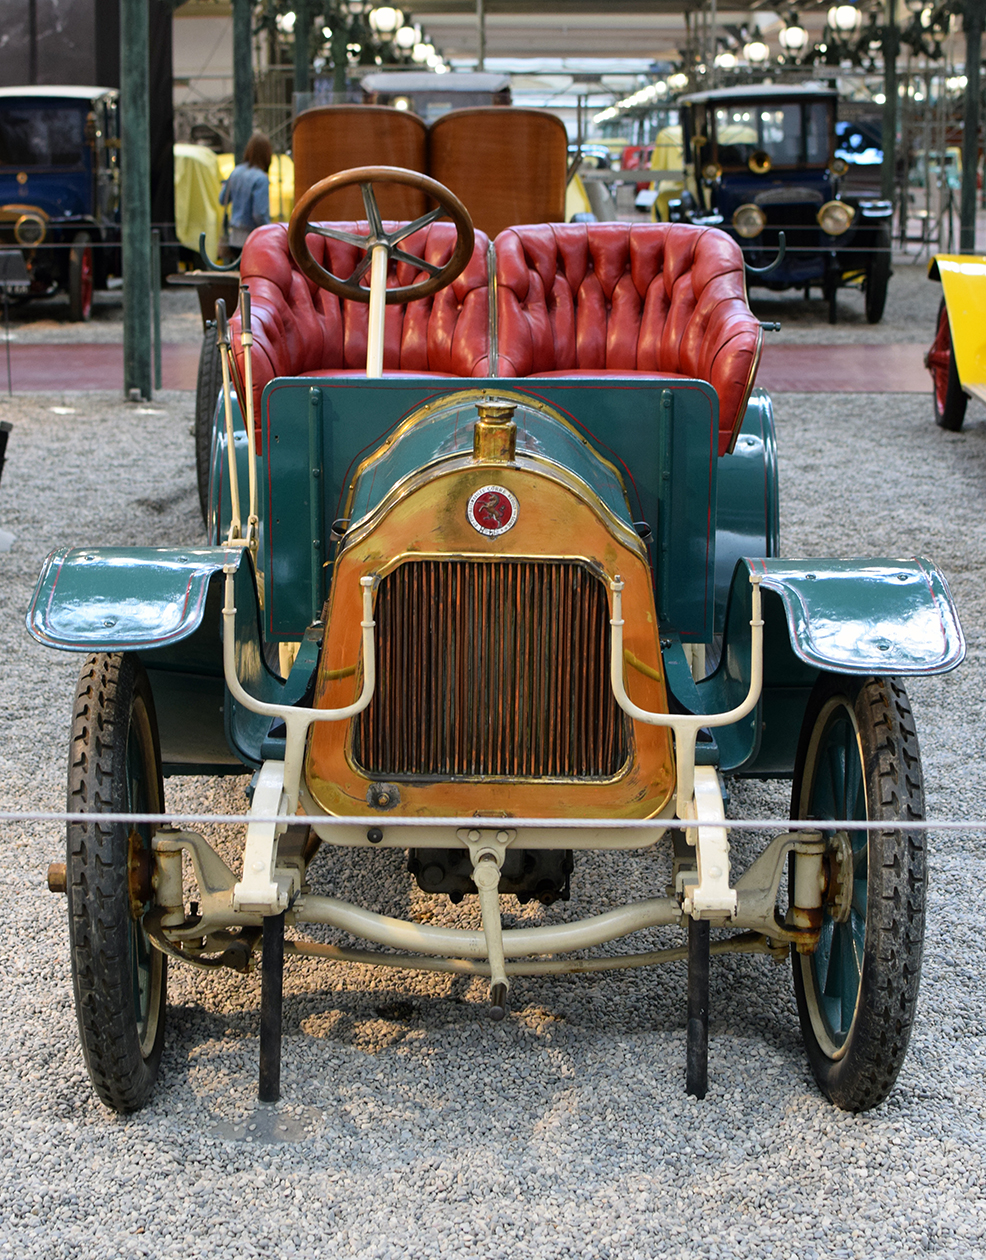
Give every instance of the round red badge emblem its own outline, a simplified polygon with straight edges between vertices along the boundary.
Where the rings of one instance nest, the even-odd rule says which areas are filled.
[[[519,510],[518,500],[508,489],[497,485],[487,485],[479,489],[470,497],[467,507],[467,518],[474,529],[487,536],[497,536],[505,533],[516,523]]]

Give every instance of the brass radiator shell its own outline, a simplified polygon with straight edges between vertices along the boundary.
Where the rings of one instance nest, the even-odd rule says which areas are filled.
[[[451,459],[404,482],[348,537],[335,565],[315,694],[317,706],[343,707],[359,694],[359,579],[376,574],[375,613],[380,634],[377,655],[378,693],[366,715],[344,723],[319,723],[311,730],[305,780],[315,802],[330,814],[457,816],[646,818],[661,814],[675,790],[673,750],[669,730],[625,720],[612,699],[608,676],[610,576],[624,578],[625,658],[643,666],[626,670],[626,686],[635,704],[666,711],[667,703],[649,564],[640,539],[579,478],[545,461],[520,457],[511,465]],[[520,505],[515,526],[498,537],[486,537],[470,526],[465,509],[471,495],[493,481],[510,491]],[[468,571],[466,602],[452,614],[449,591]],[[394,593],[403,589],[401,626],[393,625]],[[454,683],[449,695],[435,689],[444,672]],[[521,603],[538,595],[549,617]],[[465,641],[466,623],[475,622],[476,643]],[[393,784],[397,792],[374,793],[374,783]],[[588,703],[585,715],[564,712],[576,703]],[[379,725],[386,714],[399,728],[388,732]],[[410,697],[394,697],[394,685],[410,687]],[[414,725],[424,708],[428,721]]]

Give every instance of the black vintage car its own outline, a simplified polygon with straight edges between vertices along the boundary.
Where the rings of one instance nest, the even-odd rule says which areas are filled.
[[[803,84],[797,86],[763,85],[710,90],[680,98],[686,186],[679,202],[671,202],[671,217],[724,228],[741,244],[749,269],[766,268],[777,256],[780,231],[784,233],[787,251],[777,266],[763,275],[748,271],[749,282],[775,289],[820,288],[829,305],[830,323],[836,320],[836,292],[844,286],[863,290],[867,322],[876,323],[882,318],[891,270],[891,203],[875,193],[849,192],[839,186],[849,167],[843,158],[834,156],[837,93],[821,85]]]
[[[60,290],[68,292],[71,320],[87,320],[91,313],[94,288],[104,288],[109,274],[119,272],[119,116],[117,91],[97,87],[41,86],[0,89],[0,247],[20,247],[30,282],[27,297],[49,296]]]

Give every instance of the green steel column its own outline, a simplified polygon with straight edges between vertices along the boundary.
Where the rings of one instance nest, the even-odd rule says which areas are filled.
[[[896,59],[899,46],[899,38],[895,14],[895,0],[886,0],[886,22],[883,41],[884,73],[884,96],[882,128],[883,160],[881,172],[881,195],[892,202],[895,198],[896,154],[896,135],[898,100],[898,84],[896,68]]]
[[[297,0],[295,7],[296,19],[294,29],[294,93],[307,93],[310,89],[310,50],[311,12],[309,0]]]
[[[976,199],[976,181],[979,151],[979,129],[981,84],[980,69],[986,0],[966,0],[963,17],[963,23],[966,39],[965,73],[967,80],[965,95],[962,159],[963,166],[960,207],[960,253],[975,253]]]
[[[234,90],[234,150],[236,163],[242,162],[245,148],[253,130],[253,116],[254,104],[251,41],[251,0],[233,0],[233,68]]]
[[[127,398],[136,390],[143,399],[151,399],[151,249],[149,113],[148,0],[121,0],[121,195],[124,328],[124,393]]]

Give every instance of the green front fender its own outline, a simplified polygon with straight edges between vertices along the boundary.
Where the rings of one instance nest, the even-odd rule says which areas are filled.
[[[85,652],[147,651],[161,648],[190,637],[202,622],[211,578],[228,564],[240,565],[242,548],[208,547],[162,548],[104,548],[64,549],[50,553],[43,566],[27,614],[27,629],[40,643],[63,650]]]
[[[668,679],[677,698],[694,713],[724,712],[740,704],[748,692],[750,677],[751,573],[760,577],[764,631],[764,681],[760,702],[748,717],[729,727],[715,729],[721,770],[763,776],[791,774],[805,706],[819,672],[866,675],[923,675],[948,672],[964,659],[965,643],[946,580],[935,564],[922,558],[892,559],[801,560],[741,559],[733,574],[719,664],[709,677],[692,684],[685,670],[669,668]]]

